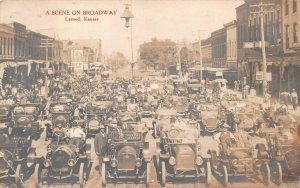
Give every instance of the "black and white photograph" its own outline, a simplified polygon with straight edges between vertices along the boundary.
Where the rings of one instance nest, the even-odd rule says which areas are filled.
[[[300,188],[300,64],[300,0],[0,0],[0,188],[209,188]]]

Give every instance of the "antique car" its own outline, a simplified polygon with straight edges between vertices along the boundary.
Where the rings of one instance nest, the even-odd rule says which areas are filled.
[[[198,79],[189,79],[188,82],[187,86],[188,90],[188,94],[191,95],[200,93],[203,86]]]
[[[199,108],[201,116],[200,120],[200,124],[201,132],[203,135],[211,135],[219,131],[220,127],[221,126],[223,122],[221,118],[220,117],[220,107],[215,105],[211,103],[202,103]]]
[[[256,106],[252,104],[248,104],[236,101],[222,101],[222,115],[222,119],[226,119],[227,124],[231,127],[231,132],[235,132],[239,129],[241,129],[247,132],[249,132],[253,129],[257,122],[257,116],[260,112],[258,108],[256,108]]]
[[[0,137],[0,179],[9,178],[13,178],[17,186],[21,187],[23,183],[31,174],[34,168],[36,154],[35,156],[35,148],[31,148],[31,139],[28,137],[9,137],[5,134],[1,134]]]
[[[223,141],[219,143],[219,153],[215,150],[210,150],[208,152],[211,156],[211,162],[212,166],[213,174],[217,176],[221,181],[224,186],[227,186],[229,177],[262,177],[262,180],[267,186],[270,182],[270,176],[271,178],[269,163],[268,155],[265,143],[256,143],[255,149],[249,139],[247,132],[239,132],[234,134],[235,139],[228,137]]]
[[[86,121],[87,136],[93,136],[97,134],[100,130],[100,126],[107,120],[109,113],[108,109],[106,109],[106,107],[100,105],[96,105],[91,103],[85,107],[84,118]]]
[[[56,104],[51,104],[50,107],[49,111],[50,113],[50,121],[49,121],[45,123],[46,129],[46,140],[50,138],[52,138],[54,128],[58,127],[62,127],[67,128],[73,120],[73,115],[72,108],[74,107],[69,106],[64,103],[60,103]]]
[[[265,128],[259,131],[261,136],[267,139],[268,145],[268,152],[270,159],[270,169],[272,173],[272,178],[276,184],[280,185],[283,181],[283,177],[298,177],[300,174],[300,135],[297,134],[297,130],[300,126],[299,124],[294,127],[284,127],[282,126],[274,128]]]
[[[8,105],[0,105],[0,122],[7,122],[11,120],[11,115],[12,115],[11,111],[11,107]]]
[[[181,116],[185,117],[187,116],[189,103],[188,99],[185,97],[171,96],[173,97],[173,101],[174,107],[176,110],[178,115]]]
[[[199,127],[197,123],[198,122],[190,123],[184,121],[182,125],[176,125],[176,122],[169,130],[163,131],[160,137],[160,147],[161,149],[159,158],[160,164],[159,163],[161,178],[161,183],[163,187],[169,181],[174,181],[180,178],[193,178],[196,184],[200,178],[205,178],[205,182],[208,186],[211,182],[211,167],[210,163],[209,156],[201,151],[201,145],[199,137]]]
[[[26,104],[21,104],[15,107],[13,111],[13,116],[22,115],[29,115],[33,116],[35,120],[38,120],[39,117],[42,117],[40,116],[43,110],[40,104],[38,103],[28,103]]]
[[[172,123],[174,123],[176,115],[177,117],[177,112],[176,110],[166,109],[158,109],[155,114],[155,119],[153,123],[153,132],[154,138],[156,138],[160,136],[162,132],[162,130],[166,127],[170,127]]]
[[[14,115],[14,117],[12,121],[8,123],[7,124],[8,134],[11,136],[26,136],[24,137],[30,136],[34,139],[36,140],[40,137],[41,131],[42,130],[40,126],[38,120],[37,122],[33,115]]]
[[[174,94],[180,96],[186,96],[188,93],[188,87],[186,81],[182,80],[177,80],[173,82],[174,88]]]
[[[62,127],[57,127],[53,134],[53,137],[50,144],[47,147],[47,153],[45,157],[44,156],[38,157],[35,167],[34,174],[35,187],[41,187],[45,181],[48,182],[50,178],[52,179],[61,180],[71,178],[78,181],[79,180],[80,187],[84,187],[84,185],[87,179],[88,170],[91,164],[91,145],[86,143],[86,141],[79,138],[70,138],[66,137],[66,129]],[[72,142],[71,143],[72,139],[79,139],[79,141]]]
[[[124,131],[120,132],[116,131],[112,131],[109,136],[110,141],[107,153],[103,160],[101,172],[102,176],[102,186],[105,187],[108,181],[112,180],[115,184],[123,179],[132,179],[136,184],[140,181],[144,181],[147,187],[149,186],[150,180],[150,163],[152,158],[149,149],[149,143],[144,141],[145,139],[142,133],[134,131]]]

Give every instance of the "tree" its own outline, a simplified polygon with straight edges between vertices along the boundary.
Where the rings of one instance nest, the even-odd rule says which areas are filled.
[[[124,55],[123,53],[119,52],[113,52],[113,53],[109,55],[109,66],[112,71],[115,72],[120,69],[127,65],[129,61],[128,60]]]
[[[177,51],[176,47],[176,43],[168,39],[160,40],[156,38],[152,38],[151,42],[145,42],[139,46],[140,59],[148,66],[146,67],[151,67],[155,69],[156,70],[158,69],[165,70],[171,65],[175,64],[176,60],[176,55]]]

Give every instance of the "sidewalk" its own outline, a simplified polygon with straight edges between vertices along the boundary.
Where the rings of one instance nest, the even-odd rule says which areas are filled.
[[[258,96],[248,95],[248,98],[246,99],[242,99],[242,100],[250,102],[256,104],[262,104],[263,102],[263,98],[262,96]],[[288,107],[288,111],[291,115],[296,116],[300,118],[300,107],[298,106],[297,110],[293,110],[293,108],[291,104]],[[238,94],[240,98],[242,98],[242,94],[239,92]]]

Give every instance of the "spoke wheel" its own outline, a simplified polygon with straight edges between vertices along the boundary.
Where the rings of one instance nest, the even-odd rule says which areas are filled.
[[[37,188],[41,187],[42,183],[42,169],[40,165],[41,164],[36,164],[35,167],[34,173],[34,177],[35,187]]]
[[[280,163],[279,162],[275,162],[277,163],[273,164],[273,168],[272,172],[273,170],[273,175],[274,181],[277,185],[281,185],[282,181],[282,168]]]
[[[107,182],[106,179],[106,164],[104,163],[102,163],[101,174],[102,172],[102,186],[105,187],[106,187]]]
[[[211,166],[210,161],[207,161],[206,168],[206,184],[208,187],[211,183],[212,176],[211,178],[212,175],[211,168]]]
[[[263,181],[265,184],[265,185],[269,185],[270,183],[270,176],[271,178],[270,173],[270,169],[269,164],[265,163],[263,163],[261,167],[261,170]]]
[[[79,179],[80,187],[83,188],[85,183],[85,163],[83,162],[81,162],[79,170]]]
[[[162,161],[161,164],[161,181],[163,188],[166,184],[166,168],[165,161]]]
[[[222,176],[222,182],[225,187],[228,185],[228,171],[226,166],[224,165],[221,166]]]
[[[15,176],[15,183],[16,183],[18,187],[23,183],[24,176],[24,172],[21,164],[18,164],[16,169]]]
[[[146,171],[146,187],[149,187],[150,183],[150,164],[151,163],[147,162]]]

